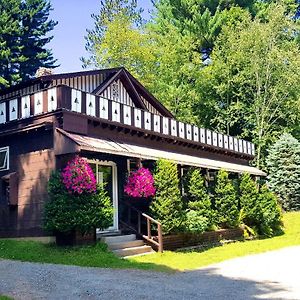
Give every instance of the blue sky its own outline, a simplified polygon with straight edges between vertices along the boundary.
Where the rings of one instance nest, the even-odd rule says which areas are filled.
[[[58,24],[52,32],[54,37],[48,47],[52,49],[55,57],[60,65],[60,67],[55,70],[55,73],[77,71],[82,69],[79,58],[86,55],[85,48],[85,42],[84,38],[87,28],[93,28],[93,21],[91,17],[91,13],[98,13],[100,6],[100,0],[50,0],[51,3],[54,10],[51,13],[50,17],[54,20],[59,22]],[[144,17],[148,17],[148,12],[152,5],[150,0],[138,0],[139,5],[144,8]]]

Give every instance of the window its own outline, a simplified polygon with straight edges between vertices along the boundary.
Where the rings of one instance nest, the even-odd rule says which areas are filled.
[[[0,171],[4,171],[9,169],[9,147],[4,147],[0,148]]]

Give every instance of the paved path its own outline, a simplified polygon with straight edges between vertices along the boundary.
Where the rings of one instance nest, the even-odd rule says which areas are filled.
[[[119,270],[90,268],[45,264],[26,263],[4,260],[0,261],[0,294],[10,295],[16,299],[122,299],[130,300],[141,299],[225,299],[300,299],[300,247],[291,247],[276,251],[234,259],[193,271],[170,274],[133,270]]]

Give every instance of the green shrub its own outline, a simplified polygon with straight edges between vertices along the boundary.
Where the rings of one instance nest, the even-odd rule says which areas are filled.
[[[191,169],[189,176],[188,185],[188,200],[189,198],[188,206],[190,210],[196,211],[198,216],[202,216],[205,217],[208,223],[208,227],[212,227],[214,224],[214,214],[211,205],[211,200],[209,195],[204,184],[204,180],[201,174],[200,169]]]
[[[269,175],[268,176],[268,184],[270,188],[278,197],[281,204],[285,210],[300,210],[300,143],[293,137],[289,134],[283,134],[277,142],[270,148],[266,163]]]
[[[250,227],[258,234],[264,236],[271,236],[281,231],[282,221],[281,210],[278,204],[275,194],[270,191],[266,185],[262,186],[260,190],[253,179],[252,180],[249,174],[243,174],[241,179],[240,186],[240,201],[241,209],[243,212],[243,223]]]
[[[261,208],[259,202],[259,190],[257,185],[248,173],[244,173],[241,177],[239,188],[240,196],[240,207],[243,211],[244,215],[243,222],[250,227],[254,227],[258,228],[261,222],[262,215],[261,214]]]
[[[185,218],[185,214],[183,208],[182,201],[179,188],[179,180],[177,166],[176,164],[170,161],[161,159],[157,161],[154,176],[155,185],[156,189],[156,194],[150,206],[150,210],[154,218],[158,219],[162,224],[162,229],[164,234],[179,231],[182,226],[183,222]]]
[[[224,170],[220,170],[217,175],[214,197],[215,207],[217,216],[218,224],[223,227],[234,227],[238,225],[238,218],[239,214],[238,207],[238,201],[236,195],[236,191],[231,181],[228,176],[228,172]]]
[[[96,193],[73,194],[68,191],[63,183],[60,173],[56,172],[51,175],[48,185],[49,200],[45,205],[44,228],[48,231],[54,233],[59,232],[68,233],[76,229],[83,234],[91,231],[96,228],[105,229],[109,227],[112,221],[113,209],[108,195],[103,186],[98,185]]]
[[[283,225],[282,218],[281,208],[278,203],[277,197],[274,193],[270,191],[265,184],[260,190],[259,198],[259,202],[261,207],[262,221],[260,225],[260,230],[263,235],[268,236],[272,236],[277,234],[282,233],[282,229]]]
[[[185,221],[186,226],[186,230],[193,233],[202,233],[209,229],[210,224],[208,219],[204,216],[199,213],[200,212],[193,210],[191,210],[187,212],[186,219],[186,223]]]

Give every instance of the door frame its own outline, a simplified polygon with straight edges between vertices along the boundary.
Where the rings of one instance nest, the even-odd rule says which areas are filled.
[[[113,199],[111,199],[113,204],[113,225],[103,231],[117,231],[119,228],[119,220],[118,215],[119,211],[118,206],[118,182],[117,169],[117,165],[115,162],[111,161],[101,160],[95,159],[92,159],[88,160],[88,163],[95,164],[96,166],[96,179],[98,184],[98,166],[108,166],[112,167],[112,179],[113,195]],[[97,233],[101,230],[97,229]]]

